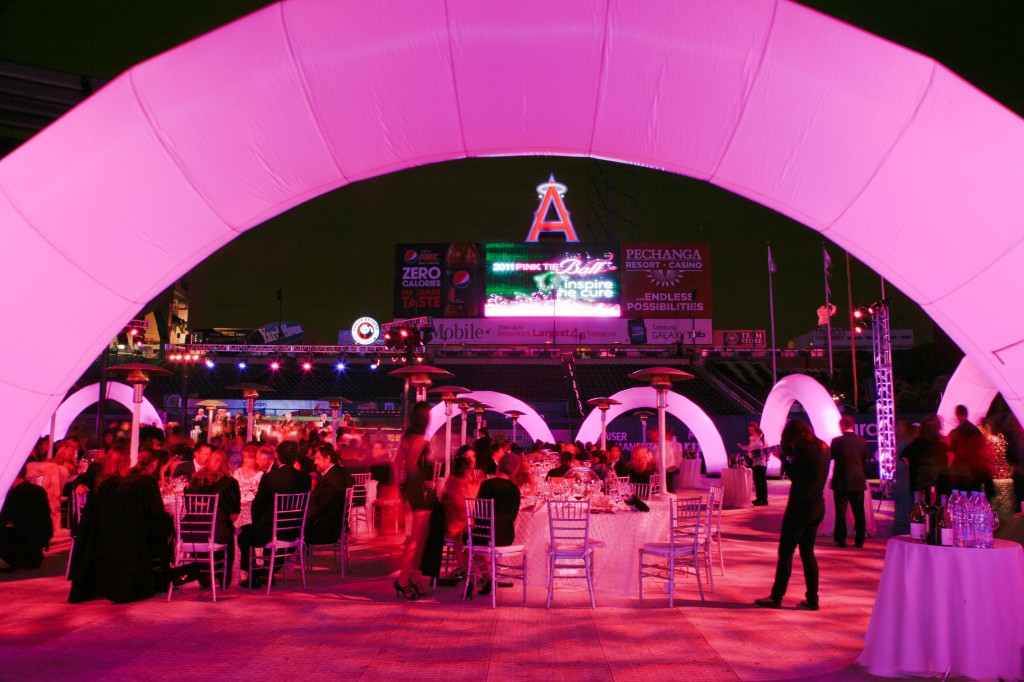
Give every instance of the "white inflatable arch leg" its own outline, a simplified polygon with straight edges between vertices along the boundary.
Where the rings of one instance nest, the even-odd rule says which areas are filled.
[[[61,439],[65,438],[70,427],[76,418],[88,407],[99,402],[100,396],[100,384],[96,383],[83,388],[69,396],[56,411],[56,419],[54,429],[55,439]],[[107,382],[107,398],[115,401],[126,407],[131,411],[133,407],[133,390],[131,386],[117,382]],[[144,397],[141,405],[140,418],[140,425],[154,425],[162,429],[163,425],[162,419],[156,409],[149,400]],[[41,435],[47,436],[50,431],[48,427]]]

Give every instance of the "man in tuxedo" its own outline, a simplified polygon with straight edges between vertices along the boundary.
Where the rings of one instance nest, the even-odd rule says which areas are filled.
[[[949,432],[949,442],[953,457],[947,482],[939,480],[937,487],[940,494],[948,494],[951,488],[975,491],[983,485],[987,494],[993,495],[991,464],[988,460],[986,440],[982,433],[968,418],[968,408],[962,404],[955,407],[955,415],[958,425]]]
[[[192,460],[183,462],[176,467],[172,475],[174,477],[186,476],[190,479],[206,465],[212,451],[212,447],[207,443],[200,443],[194,448]]]
[[[847,547],[846,509],[849,503],[853,513],[855,526],[855,547],[863,547],[866,531],[866,524],[864,508],[864,495],[866,488],[864,465],[868,455],[866,440],[854,433],[855,422],[852,417],[845,415],[840,420],[841,435],[832,440],[830,447],[831,457],[834,462],[832,483],[835,511],[834,539],[837,547]]]
[[[320,478],[311,496],[305,529],[305,539],[308,544],[328,544],[337,542],[345,525],[344,512],[344,502],[347,489],[355,483],[351,475],[339,466],[337,452],[328,444],[322,444],[315,449],[313,460]]]
[[[251,507],[252,523],[242,526],[238,538],[241,571],[248,574],[250,570],[250,548],[261,547],[272,540],[275,494],[292,494],[309,492],[311,488],[311,476],[293,467],[298,456],[298,445],[291,441],[284,441],[277,446],[277,461],[279,465],[262,476]],[[253,576],[251,582],[253,589],[261,586],[260,576]],[[250,580],[240,576],[240,584],[249,588]],[[296,538],[281,537],[285,540],[292,540]]]

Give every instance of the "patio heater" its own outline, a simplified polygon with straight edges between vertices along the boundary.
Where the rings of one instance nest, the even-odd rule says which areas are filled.
[[[641,438],[640,442],[645,444],[647,436],[647,423],[650,418],[657,415],[656,414],[648,411],[640,411],[633,414],[640,419],[642,428]]]
[[[247,412],[247,427],[246,436],[248,442],[254,440],[255,416],[255,400],[262,393],[274,392],[274,389],[266,385],[255,383],[241,383],[226,387],[230,390],[240,390],[246,400]]]
[[[493,406],[480,402],[475,402],[472,407],[476,418],[476,433],[475,438],[480,438],[483,419],[483,414]]]
[[[519,418],[526,413],[516,410],[510,410],[503,413],[512,419],[512,443],[517,443],[517,425]]]
[[[635,380],[648,382],[650,386],[656,390],[656,405],[658,417],[660,461],[663,484],[667,487],[667,466],[666,418],[667,394],[673,382],[693,379],[693,374],[677,369],[668,367],[652,367],[630,373],[629,377]]]
[[[138,460],[141,404],[143,400],[143,393],[150,376],[168,376],[173,373],[162,368],[142,363],[128,363],[109,368],[108,372],[116,374],[124,374],[126,382],[133,387],[133,395],[132,418],[130,448],[130,463],[133,467]]]
[[[345,404],[351,404],[352,400],[339,396],[326,396],[318,399],[321,401],[328,403],[331,413],[332,439],[332,445],[337,451],[337,442],[338,414],[341,407]]]
[[[614,405],[622,405],[621,401],[610,398],[602,397],[588,399],[587,404],[594,406],[600,410],[601,426],[600,449],[607,452],[606,441],[606,429],[607,411]]]
[[[467,445],[467,434],[468,414],[472,409],[474,404],[479,401],[468,398],[460,398],[457,404],[460,411],[462,419],[461,424],[461,435],[462,445]]]
[[[445,406],[445,416],[446,420],[445,429],[445,445],[444,449],[445,459],[445,466],[444,471],[446,476],[450,475],[451,455],[451,425],[453,409],[453,403],[455,403],[459,395],[471,392],[471,390],[458,386],[449,385],[434,388],[429,390],[428,393],[440,394]]]

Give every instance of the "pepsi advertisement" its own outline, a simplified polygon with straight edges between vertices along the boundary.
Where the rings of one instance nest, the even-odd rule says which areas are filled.
[[[401,244],[396,246],[396,268],[394,306],[394,319],[424,316],[461,318],[482,316],[484,288],[484,245],[476,243],[453,243],[449,244]]]
[[[445,245],[433,244],[402,244],[396,246],[396,274],[394,294],[394,317],[399,318],[414,317],[426,315],[440,317],[443,313],[443,282],[445,274],[445,266],[444,261]]]

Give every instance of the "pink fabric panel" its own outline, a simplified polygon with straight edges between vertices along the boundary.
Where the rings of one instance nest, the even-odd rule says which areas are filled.
[[[920,303],[931,303],[943,298],[1003,257],[1020,241],[1024,222],[1024,164],[1024,129],[1020,119],[944,68],[937,67],[932,84],[913,121],[859,199],[833,226],[828,235],[885,276]],[[975,326],[970,310],[959,307],[953,317],[962,318],[960,326],[978,339],[992,335],[1003,321],[994,319]],[[1002,285],[991,294],[1004,296],[1008,288]],[[967,339],[952,332],[957,343],[963,345]],[[1016,275],[1006,285],[1020,280]]]
[[[356,180],[408,167],[465,156],[451,64],[444,2],[401,3],[387,2],[338,3],[331,0],[284,3],[285,23],[295,56],[301,67],[318,121],[347,179]]]
[[[482,2],[475,0],[450,0],[448,9],[456,85],[467,151],[470,156],[539,153],[585,155],[589,152],[595,116],[604,40],[605,2],[522,0],[506,3]]]
[[[34,392],[63,394],[64,388],[80,376],[107,342],[122,328],[124,320],[137,312],[139,305],[114,294],[55,250],[17,214],[4,197],[0,194],[0,240],[9,259],[0,270],[0,289],[6,293],[0,300],[0,319],[4,320],[7,332],[0,335],[0,357],[18,360],[6,362],[0,381]],[[68,354],[69,344],[83,344],[80,353]],[[7,420],[6,412],[0,410],[0,420]]]
[[[0,418],[0,441],[3,445],[3,456],[0,456],[0,506],[13,480],[22,466],[36,441],[43,425],[57,408],[63,397],[63,391],[58,395],[47,395],[21,389],[0,380],[0,404],[3,408]]]
[[[123,75],[6,158],[0,166],[0,183],[14,204],[50,245],[123,300],[144,304],[194,264],[234,236],[190,186],[151,129],[133,93],[130,78]],[[66,293],[55,301],[63,310]],[[79,337],[92,339],[93,334],[88,330]],[[106,327],[111,320],[101,320],[96,325]]]
[[[742,0],[664,3],[619,1],[611,4],[593,153],[604,158],[630,159],[644,165],[662,168],[707,180],[723,154],[742,113],[743,103],[756,75],[776,4]]]
[[[813,227],[829,226],[856,197],[912,117],[926,87],[933,63],[925,57],[834,20],[824,20],[822,15],[799,5],[783,2],[778,7],[764,59],[733,140],[712,182],[777,210]]]
[[[188,179],[225,222],[237,229],[265,219],[297,203],[296,197],[313,196],[338,185],[342,177],[318,129],[290,52],[280,6],[274,5],[132,69],[132,76],[138,95],[174,160],[182,166]]]

